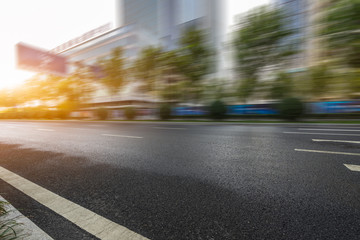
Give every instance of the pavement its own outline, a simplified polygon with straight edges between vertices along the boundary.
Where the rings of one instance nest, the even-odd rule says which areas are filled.
[[[358,239],[360,206],[360,129],[360,125],[322,124],[272,124],[140,122],[136,123],[117,122],[55,121],[0,121],[0,193],[53,239]]]
[[[28,218],[22,214],[15,208],[10,204],[8,204],[5,206],[7,213],[7,214],[2,217],[1,220],[4,221],[9,221],[14,220],[20,225],[16,226],[15,232],[11,236],[15,237],[15,234],[22,237],[21,238],[21,239],[28,240],[53,240],[53,238],[52,238],[41,229]],[[7,200],[0,196],[0,201],[4,201],[7,202]],[[10,239],[10,235],[9,238],[7,239]]]

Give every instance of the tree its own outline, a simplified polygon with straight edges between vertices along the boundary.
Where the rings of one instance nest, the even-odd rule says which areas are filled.
[[[207,46],[204,31],[192,27],[186,29],[183,33],[179,41],[179,47],[173,50],[165,51],[157,47],[147,47],[142,50],[138,58],[134,63],[132,69],[133,76],[137,79],[143,82],[143,91],[155,92],[164,100],[174,102],[194,100],[196,101],[200,98],[202,91],[202,80],[211,72],[212,62],[211,62],[213,53]]]
[[[187,91],[189,94],[191,99],[197,101],[201,94],[202,87],[201,82],[204,78],[204,77],[212,72],[213,62],[213,51],[207,46],[206,41],[206,37],[205,32],[194,27],[190,27],[184,31],[179,43],[180,47],[177,52],[178,60],[176,64],[181,72],[184,76],[189,82]]]
[[[6,89],[1,89],[0,92],[0,107],[10,107],[15,106],[17,101],[14,101],[13,97],[11,95],[10,90]]]
[[[80,62],[76,63],[76,67],[75,71],[65,78],[63,78],[58,81],[56,86],[58,102],[62,102],[58,106],[58,108],[68,113],[81,107],[81,105],[85,103],[90,99],[92,94],[94,90],[92,79],[92,74],[88,66],[85,65]]]
[[[280,9],[274,9],[269,6],[262,6],[249,11],[244,17],[242,21],[238,23],[239,29],[235,34],[234,44],[235,52],[235,62],[237,70],[243,80],[239,94],[245,100],[252,94],[260,77],[261,71],[268,66],[275,66],[281,64],[290,55],[294,54],[294,43],[285,40],[285,38],[294,32],[286,27],[285,16]]]
[[[292,95],[292,80],[290,74],[282,72],[280,74],[279,72],[274,82],[272,82],[270,89],[270,98],[280,100],[278,99],[283,99]]]
[[[161,76],[160,68],[162,65],[162,55],[163,53],[161,48],[150,46],[145,48],[141,51],[139,56],[133,64],[132,73],[134,75],[135,79],[139,80],[143,83],[142,88],[145,92],[150,92],[154,91],[159,80],[160,74]]]
[[[211,67],[213,66],[212,61],[213,52],[206,44],[206,39],[205,32],[194,27],[189,27],[191,28],[186,29],[181,37],[180,42],[180,48],[178,52],[181,62],[181,69],[187,78],[193,83],[199,82],[201,80],[208,74],[212,71]]]
[[[360,32],[359,28],[360,24],[360,0],[338,0],[336,1],[330,1],[329,7],[324,17],[321,22],[324,26],[320,32],[320,35],[325,38],[325,40],[332,56],[340,59],[344,63],[351,68],[360,68]]]
[[[98,61],[98,64],[102,71],[102,75],[103,75],[101,79],[102,84],[106,87],[111,95],[115,95],[120,89],[120,88],[124,86],[126,73],[125,66],[125,61],[123,56],[123,52],[122,48],[115,48],[112,52],[109,58],[102,59]]]
[[[63,77],[52,75],[42,74],[38,74],[33,77],[29,79],[21,86],[17,89],[22,89],[24,101],[32,101],[34,100],[47,101],[56,99],[59,95],[57,86],[59,82],[63,79]]]
[[[354,98],[360,98],[360,69],[355,69],[352,71],[346,71],[348,72],[340,76],[343,80],[344,78],[346,83],[345,86],[347,91],[347,97]]]
[[[331,75],[326,65],[319,65],[311,68],[310,67],[308,76],[309,80],[309,92],[313,98],[321,98],[328,91],[331,84]]]
[[[242,100],[244,103],[250,97],[253,92],[255,88],[256,83],[256,79],[254,77],[252,78],[249,77],[242,80],[239,85],[238,88],[237,94],[241,101]]]

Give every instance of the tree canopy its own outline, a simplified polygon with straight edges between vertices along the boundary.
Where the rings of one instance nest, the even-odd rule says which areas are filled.
[[[294,42],[287,41],[286,38],[294,32],[287,27],[285,21],[286,17],[281,9],[276,9],[266,5],[264,6],[258,7],[248,12],[241,20],[238,24],[239,29],[235,33],[234,43],[235,57],[235,66],[241,80],[239,91],[239,96],[244,100],[250,96],[254,90],[260,77],[262,70],[268,66],[275,66],[284,62],[287,57],[295,53],[294,46]]]
[[[359,30],[360,22],[360,0],[338,0],[336,1],[331,1],[324,17],[321,22],[323,25],[322,30],[320,33],[325,39],[332,57],[336,57],[340,58],[342,62],[352,68],[360,68],[360,28]]]

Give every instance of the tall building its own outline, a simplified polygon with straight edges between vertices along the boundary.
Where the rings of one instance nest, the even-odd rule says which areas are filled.
[[[120,27],[126,25],[137,25],[137,27],[145,30],[154,35],[158,35],[158,22],[159,0],[122,0],[117,2],[117,8],[116,12],[117,20],[117,26]]]
[[[285,42],[294,44],[298,53],[292,56],[289,60],[290,71],[300,71],[306,67],[307,63],[307,49],[308,45],[307,40],[308,40],[309,14],[309,9],[311,4],[309,0],[274,0],[275,7],[281,8],[286,16],[286,28],[291,30],[294,32],[283,41]]]
[[[70,69],[70,71],[74,70],[80,61],[83,64],[93,66],[96,72],[96,61],[100,58],[105,58],[110,55],[113,49],[120,46],[124,51],[124,55],[130,62],[136,58],[141,49],[147,46],[161,46],[166,50],[171,50],[178,47],[178,41],[182,33],[187,27],[194,26],[207,32],[207,43],[217,54],[216,58],[217,67],[213,74],[216,77],[221,75],[222,67],[222,38],[225,34],[225,24],[222,20],[222,0],[116,0],[116,12],[117,20],[113,29],[105,29],[102,27],[91,31],[75,39],[71,40],[52,50],[52,52],[66,57],[69,63],[75,63]],[[131,82],[122,93],[115,96],[109,96],[106,90],[99,85],[95,94],[91,102],[97,106],[113,104],[124,102],[135,101],[139,103],[156,101],[156,99],[149,98],[136,91],[136,87],[137,83]],[[116,109],[119,106],[112,106]]]
[[[287,26],[285,26],[295,32],[284,41],[292,42],[296,42],[298,53],[294,55],[290,61],[291,71],[304,70],[316,64],[323,59],[325,49],[320,36],[319,33],[322,27],[320,20],[323,16],[328,5],[332,1],[326,0],[273,0],[274,6],[282,8],[287,18],[286,20]]]

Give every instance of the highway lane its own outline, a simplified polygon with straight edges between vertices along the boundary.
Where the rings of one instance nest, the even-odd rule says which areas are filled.
[[[257,125],[197,123],[136,123],[41,121],[0,121],[0,166],[5,168],[61,196],[151,239],[356,239],[359,223],[360,172],[349,170],[344,164],[360,164],[360,156],[311,152],[311,150],[346,153],[360,153],[359,144],[334,141],[360,141],[359,127],[347,125],[283,125],[261,124]],[[24,208],[26,213],[31,214],[30,207],[35,205],[42,211],[34,216],[34,221],[56,239],[62,239],[69,234],[75,239],[92,239],[91,235],[73,226],[3,182],[2,187],[16,207]],[[60,223],[55,227],[48,222],[48,217]],[[328,140],[333,141],[313,141],[313,139]],[[294,149],[306,150],[301,152]]]

